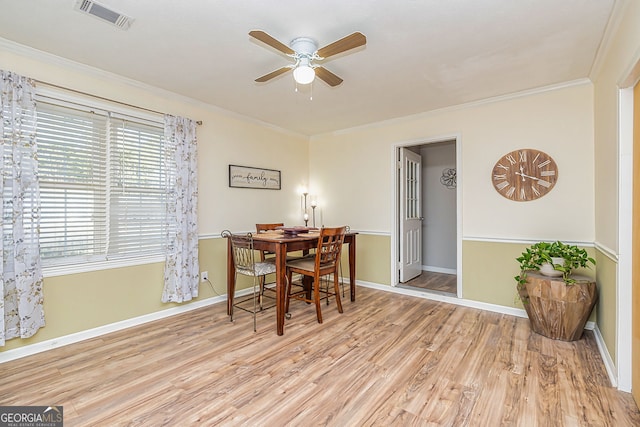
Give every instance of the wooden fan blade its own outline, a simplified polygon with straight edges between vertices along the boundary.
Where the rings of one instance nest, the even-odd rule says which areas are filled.
[[[271,36],[265,32],[260,30],[254,30],[249,32],[249,35],[262,42],[268,45],[285,54],[291,55],[295,53],[292,49]]]
[[[340,77],[329,71],[323,67],[316,67],[315,70],[316,76],[325,82],[329,85],[333,87],[340,85],[344,81]]]
[[[329,57],[360,46],[366,44],[366,37],[358,31],[353,33],[318,50],[317,53],[320,57],[325,58]]]
[[[285,67],[283,67],[279,69],[260,77],[255,80],[257,82],[265,82],[293,69],[289,66]]]

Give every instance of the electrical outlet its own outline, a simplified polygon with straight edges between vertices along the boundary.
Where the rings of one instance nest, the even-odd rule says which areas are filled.
[[[200,273],[201,281],[201,282],[205,282],[208,281],[208,271],[204,271]]]

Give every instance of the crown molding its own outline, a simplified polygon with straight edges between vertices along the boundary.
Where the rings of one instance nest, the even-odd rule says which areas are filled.
[[[300,138],[308,142],[309,136],[284,128],[210,104],[173,92],[113,73],[75,61],[17,43],[0,37],[0,50],[15,54],[30,59],[43,62],[84,74],[92,78],[111,82],[128,87],[152,93],[168,100],[181,103],[216,114],[246,122],[281,133]],[[180,115],[179,111],[167,111],[167,113]],[[43,81],[43,83],[58,84],[58,82]],[[28,76],[38,80],[38,77]]]
[[[592,81],[596,80],[604,65],[617,31],[624,17],[624,13],[629,4],[629,0],[615,0],[613,7],[605,28],[603,36],[599,45],[590,71],[589,76]]]
[[[531,96],[544,93],[593,83],[588,77],[574,80],[551,85],[534,88],[526,90],[464,103],[442,108],[376,122],[344,129],[318,134],[311,136],[336,135],[345,134],[360,130],[372,129],[382,127],[414,121],[445,113],[458,111],[510,100]]]

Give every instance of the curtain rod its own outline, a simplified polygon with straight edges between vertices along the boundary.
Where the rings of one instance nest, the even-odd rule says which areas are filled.
[[[138,109],[153,113],[158,114],[164,115],[165,113],[150,109],[134,105],[104,97],[73,89],[68,88],[47,82],[41,80],[33,79],[36,82],[59,89],[69,91],[87,96],[114,103],[122,105],[129,107]],[[201,125],[204,123],[200,120],[196,121],[196,125]]]

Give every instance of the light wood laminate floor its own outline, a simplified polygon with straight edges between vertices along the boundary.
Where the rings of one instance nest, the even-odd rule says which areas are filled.
[[[570,343],[550,340],[531,332],[526,319],[360,287],[357,302],[344,301],[344,314],[338,313],[334,302],[323,306],[324,324],[317,324],[314,306],[293,300],[284,336],[275,334],[275,313],[272,309],[259,315],[258,332],[254,334],[250,314],[239,311],[233,324],[228,321],[223,303],[2,364],[0,368],[0,405],[63,405],[65,426],[510,426],[640,426],[640,414],[630,395],[611,388],[592,333],[588,332],[582,340]]]

